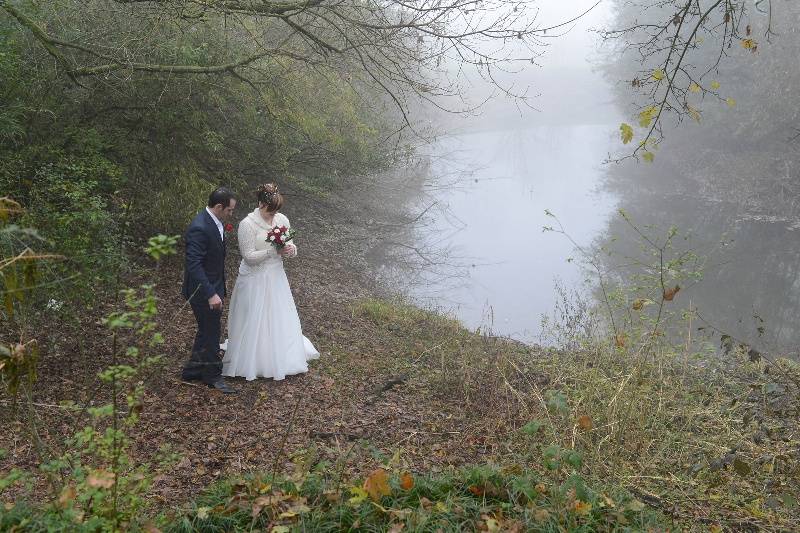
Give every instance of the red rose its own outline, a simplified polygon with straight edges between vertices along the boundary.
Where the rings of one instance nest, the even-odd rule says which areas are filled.
[[[224,230],[227,232],[229,232],[233,230],[233,224],[229,223],[228,223],[224,226]]]

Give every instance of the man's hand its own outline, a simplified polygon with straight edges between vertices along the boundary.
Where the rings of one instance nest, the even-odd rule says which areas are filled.
[[[221,310],[222,308],[222,299],[216,294],[215,294],[210,298],[208,299],[209,305],[211,310]]]

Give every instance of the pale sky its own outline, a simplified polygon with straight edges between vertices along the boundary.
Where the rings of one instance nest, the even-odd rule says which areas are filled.
[[[529,95],[540,95],[530,101],[536,109],[518,108],[515,102],[503,97],[498,97],[484,107],[479,119],[456,121],[455,128],[472,129],[476,123],[481,129],[491,122],[512,126],[576,124],[612,124],[620,118],[614,105],[608,82],[593,68],[598,58],[599,37],[591,30],[605,27],[611,13],[611,1],[602,0],[600,4],[582,18],[558,32],[551,32],[552,37],[545,39],[548,45],[543,51],[545,55],[537,60],[538,65],[526,65],[523,70],[512,75],[497,75],[497,79],[514,84],[518,91],[527,86]],[[544,27],[555,25],[574,18],[595,4],[596,0],[540,0],[537,4],[539,8],[538,27]],[[473,101],[477,101],[491,90],[491,86],[480,80],[473,80],[470,92]]]

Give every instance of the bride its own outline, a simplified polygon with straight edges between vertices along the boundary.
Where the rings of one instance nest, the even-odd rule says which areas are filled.
[[[275,227],[290,226],[288,218],[279,211],[285,201],[274,183],[261,185],[257,191],[259,207],[239,223],[238,240],[242,259],[230,304],[227,349],[223,362],[223,375],[231,377],[240,376],[250,380],[260,377],[282,380],[285,376],[307,372],[307,361],[318,357],[319,353],[302,333],[300,322],[283,264],[283,257],[296,257],[297,249],[292,240],[279,250],[267,241],[267,233]]]

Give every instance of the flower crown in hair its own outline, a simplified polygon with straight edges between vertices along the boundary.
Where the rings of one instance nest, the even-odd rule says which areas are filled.
[[[264,194],[268,196],[271,200],[274,195],[279,193],[277,185],[271,184],[264,184],[257,187],[257,192],[259,195]]]

